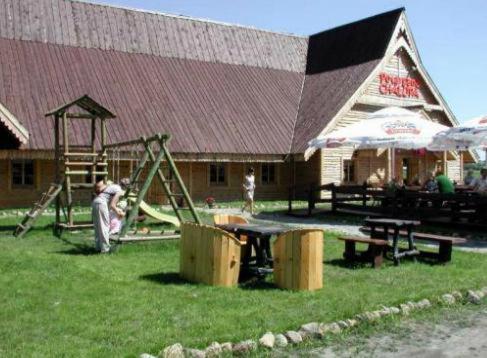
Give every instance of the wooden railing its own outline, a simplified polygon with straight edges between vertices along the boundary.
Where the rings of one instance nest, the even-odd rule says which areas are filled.
[[[471,223],[487,226],[487,196],[482,196],[475,193],[461,192],[452,194],[430,193],[404,188],[390,191],[365,185],[336,185],[332,183],[319,186],[311,184],[306,187],[290,187],[288,208],[289,213],[293,213],[293,200],[301,199],[308,201],[307,215],[312,215],[317,203],[331,203],[331,212],[347,212],[368,215],[378,215],[386,217],[411,218],[426,221],[430,219],[440,219],[455,222],[465,218]],[[300,197],[296,196],[296,192],[302,193]],[[322,196],[323,192],[328,193]]]

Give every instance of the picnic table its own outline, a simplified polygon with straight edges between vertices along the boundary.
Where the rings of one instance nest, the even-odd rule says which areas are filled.
[[[386,241],[389,241],[392,232],[392,253],[395,266],[399,264],[401,258],[408,256],[413,256],[419,255],[419,251],[416,248],[414,241],[413,228],[420,225],[420,221],[410,220],[395,219],[383,218],[368,218],[363,222],[370,227],[370,237],[374,239],[382,238]],[[399,247],[400,230],[407,231],[408,249],[400,251]],[[378,227],[383,229],[377,230]]]
[[[238,240],[242,236],[246,236],[248,248],[245,252],[242,258],[242,269],[246,271],[253,271],[249,269],[252,251],[250,247],[254,247],[256,252],[256,264],[258,273],[268,273],[272,272],[273,261],[270,246],[270,240],[273,235],[279,235],[289,230],[288,227],[281,225],[257,224],[253,223],[237,224],[230,223],[228,224],[219,224],[215,226],[235,235]]]

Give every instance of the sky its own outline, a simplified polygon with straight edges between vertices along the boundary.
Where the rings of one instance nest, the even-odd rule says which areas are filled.
[[[96,2],[207,19],[275,31],[304,35],[308,35],[399,7],[404,7],[423,63],[441,93],[460,122],[482,115],[487,115],[487,0],[341,0],[337,1],[317,0],[164,0],[157,1],[141,0],[93,0]]]

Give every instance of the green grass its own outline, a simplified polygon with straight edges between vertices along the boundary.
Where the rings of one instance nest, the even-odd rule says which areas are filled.
[[[115,255],[101,256],[92,254],[91,230],[64,234],[62,240],[52,236],[50,224],[53,217],[41,218],[35,228],[22,239],[15,239],[10,234],[18,218],[0,218],[0,303],[0,356],[87,356],[94,357],[117,356],[136,356],[143,352],[156,353],[165,346],[177,342],[190,347],[204,347],[213,341],[237,341],[250,338],[256,339],[266,331],[280,332],[297,328],[303,323],[314,321],[328,322],[349,317],[365,310],[377,309],[381,304],[392,305],[433,296],[454,290],[468,289],[487,285],[487,261],[482,254],[454,252],[452,263],[447,265],[405,262],[397,268],[388,263],[379,271],[365,267],[348,267],[342,262],[343,243],[336,241],[334,233],[326,232],[325,245],[324,288],[316,292],[292,292],[276,289],[269,278],[267,282],[250,284],[232,289],[202,286],[183,281],[178,278],[178,241],[124,245]],[[211,218],[202,213],[206,222]]]

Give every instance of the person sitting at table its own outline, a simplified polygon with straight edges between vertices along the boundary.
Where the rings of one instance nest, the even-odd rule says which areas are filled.
[[[468,170],[466,177],[464,179],[464,185],[471,186],[472,186],[475,180],[474,174],[473,170]]]
[[[474,191],[483,195],[487,195],[487,168],[483,168],[480,173],[481,175],[478,179],[474,179],[470,185]]]
[[[453,182],[442,172],[444,171],[438,171],[436,175],[436,181],[438,185],[439,192],[443,194],[453,194],[454,192],[454,187]]]
[[[434,192],[438,192],[438,184],[436,181],[433,173],[429,173],[425,182],[422,188],[422,190],[434,193]]]
[[[412,179],[410,185],[411,183],[411,186],[421,187],[422,186],[421,182],[421,178],[420,180],[419,175],[416,174]]]

